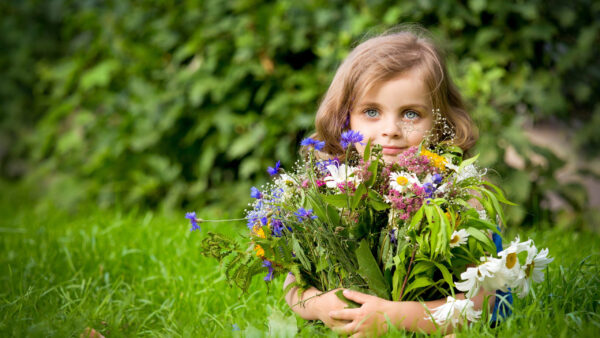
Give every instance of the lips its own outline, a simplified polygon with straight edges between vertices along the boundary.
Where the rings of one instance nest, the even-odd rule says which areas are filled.
[[[405,151],[407,149],[403,147],[393,146],[382,146],[382,153],[385,155],[397,155]]]

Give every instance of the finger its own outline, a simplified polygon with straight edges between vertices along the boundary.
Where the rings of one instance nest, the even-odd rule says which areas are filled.
[[[375,297],[373,296],[356,291],[346,289],[346,290],[343,291],[343,295],[347,298],[360,304],[363,304],[369,300],[370,300]]]
[[[364,337],[364,334],[362,332],[358,332],[350,336],[350,338],[357,338]]]
[[[355,323],[353,322],[348,323],[348,324],[334,328],[332,328],[333,331],[340,335],[349,335],[355,333]]]
[[[336,328],[340,328],[343,326],[348,324],[349,322],[350,321],[342,320],[337,320],[334,319],[327,321],[325,324],[331,329],[335,331]]]
[[[359,309],[343,309],[345,310],[341,310],[333,311],[329,312],[329,316],[333,319],[338,320],[352,321],[353,320],[357,317],[358,313],[357,313]]]

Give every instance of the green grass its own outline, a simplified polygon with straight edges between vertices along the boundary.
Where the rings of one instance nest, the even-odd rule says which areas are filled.
[[[229,287],[215,261],[199,256],[199,245],[204,233],[190,232],[183,213],[167,214],[136,211],[103,211],[92,208],[69,213],[45,206],[17,202],[5,195],[0,206],[0,331],[1,337],[44,336],[78,336],[87,327],[94,327],[106,336],[260,336],[294,334],[298,323],[301,336],[325,335],[334,336],[331,332],[306,325],[289,310],[281,295],[282,277],[268,285],[257,277],[247,295]],[[554,229],[542,230],[519,230],[523,237],[532,237],[539,246],[549,247],[555,262],[550,265],[546,281],[534,287],[535,294],[515,302],[515,314],[496,330],[479,324],[460,334],[472,336],[549,336],[554,337],[591,336],[600,331],[600,237],[596,234]],[[214,223],[203,225],[203,230],[220,231],[232,234],[245,227],[243,223],[232,224]],[[511,239],[518,231],[510,230],[507,238]],[[210,214],[223,217],[216,208]],[[235,324],[241,331],[233,331]]]

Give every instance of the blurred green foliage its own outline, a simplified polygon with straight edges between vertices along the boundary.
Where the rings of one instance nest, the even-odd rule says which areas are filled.
[[[531,152],[541,152],[528,141],[522,130],[523,123],[556,120],[578,130],[576,144],[591,157],[599,154],[600,103],[596,100],[600,91],[599,30],[600,3],[592,0],[562,1],[503,1],[499,0],[441,1],[255,1],[249,0],[213,1],[14,0],[1,2],[0,66],[4,73],[0,82],[0,172],[3,177],[23,179],[60,205],[71,206],[88,199],[101,206],[138,205],[193,208],[217,202],[233,206],[244,205],[249,187],[266,179],[265,168],[278,160],[289,168],[295,159],[298,141],[313,128],[314,114],[338,64],[365,34],[375,34],[402,23],[416,22],[431,30],[448,52],[450,71],[470,104],[481,133],[477,149],[484,164],[497,170],[510,197],[522,206],[509,214],[513,223],[552,221],[551,214],[539,206],[549,189],[563,195],[579,194],[580,190],[556,181],[555,173],[564,163],[550,152],[540,150],[548,160],[542,167],[529,159]],[[525,159],[525,171],[514,170],[503,159],[509,144]],[[587,199],[567,197],[572,210],[582,210]]]

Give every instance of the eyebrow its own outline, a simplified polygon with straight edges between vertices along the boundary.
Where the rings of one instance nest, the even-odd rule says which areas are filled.
[[[401,106],[399,110],[403,110],[407,108],[420,108],[425,111],[430,111],[430,108],[420,103],[412,103]],[[378,108],[382,106],[375,102],[366,102],[357,106],[357,108],[373,107],[377,107]]]

